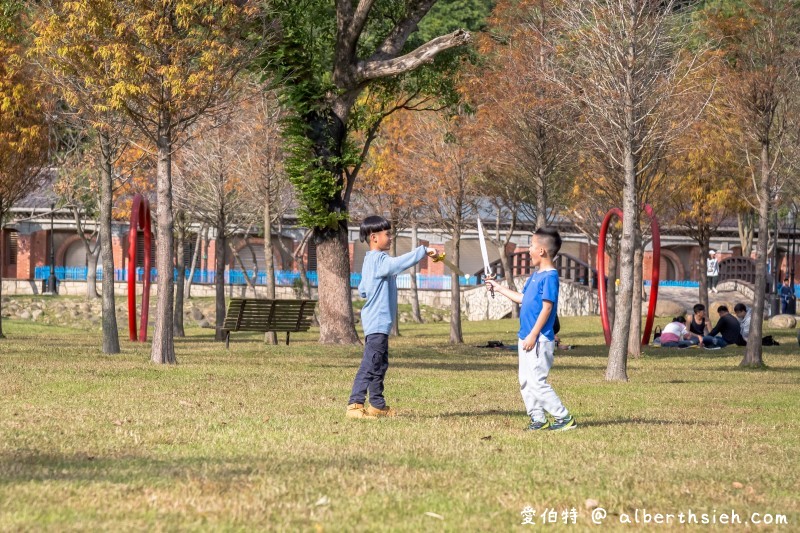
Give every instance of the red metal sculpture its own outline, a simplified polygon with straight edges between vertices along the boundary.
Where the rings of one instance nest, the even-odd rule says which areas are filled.
[[[649,216],[651,224],[653,255],[651,281],[651,290],[647,316],[642,339],[642,345],[648,345],[655,315],[658,292],[660,261],[660,229],[655,215],[650,204],[645,204],[644,209],[645,213]],[[608,347],[611,342],[611,334],[608,317],[608,312],[606,296],[605,271],[605,246],[607,230],[613,216],[617,216],[621,221],[624,215],[620,209],[614,208],[607,213],[601,226],[598,245],[597,270],[599,279],[598,284],[598,294],[601,318],[606,343]]]
[[[133,199],[129,235],[127,268],[128,278],[128,309],[130,341],[146,342],[147,332],[151,279],[151,245],[152,241],[151,214],[149,200],[140,194],[136,194]],[[141,318],[138,337],[136,331],[136,263],[137,232],[141,228],[144,232],[144,245],[143,249],[144,259],[143,288]]]

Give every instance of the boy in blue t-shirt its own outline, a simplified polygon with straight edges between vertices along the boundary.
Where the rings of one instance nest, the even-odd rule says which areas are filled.
[[[487,285],[516,303],[521,303],[519,340],[518,344],[520,389],[530,420],[527,430],[569,430],[577,427],[576,421],[569,413],[547,380],[554,358],[555,339],[554,326],[556,319],[559,283],[558,274],[554,267],[553,260],[560,249],[562,241],[558,232],[550,227],[538,228],[532,238],[530,253],[532,266],[539,268],[526,282],[521,293],[509,289],[492,280],[486,280]],[[552,422],[547,419],[547,412],[553,417]]]
[[[391,224],[381,216],[371,216],[364,219],[360,228],[360,241],[368,243],[370,249],[365,256],[362,268],[362,278],[358,288],[359,295],[367,300],[361,311],[361,320],[365,337],[363,359],[355,377],[346,412],[347,418],[371,418],[396,416],[395,410],[387,406],[383,395],[385,374],[388,368],[388,337],[393,323],[396,319],[397,301],[397,291],[396,276],[420,261],[426,256],[437,257],[436,249],[421,246],[399,257],[391,257],[386,253],[391,247]],[[365,409],[364,405],[368,391],[370,396],[370,406]]]

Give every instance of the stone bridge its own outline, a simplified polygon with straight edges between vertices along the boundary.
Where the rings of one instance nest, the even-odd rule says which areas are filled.
[[[512,308],[511,302],[507,298],[496,295],[494,300],[483,285],[462,291],[462,310],[469,320],[490,320],[510,317]],[[576,282],[561,279],[559,285],[559,293],[558,316],[580,316],[597,315],[599,311],[597,291]],[[528,276],[521,276],[514,279],[518,291],[523,286]]]

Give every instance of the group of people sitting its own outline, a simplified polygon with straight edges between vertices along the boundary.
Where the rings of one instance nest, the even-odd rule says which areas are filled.
[[[705,305],[698,304],[693,307],[693,313],[687,328],[686,317],[678,316],[663,328],[660,335],[654,342],[662,347],[683,348],[700,345],[707,349],[720,349],[730,345],[746,346],[749,332],[751,319],[751,310],[741,303],[737,303],[734,308],[735,316],[730,314],[726,305],[720,305],[717,309],[719,319],[714,327],[710,328],[710,322],[706,315]]]

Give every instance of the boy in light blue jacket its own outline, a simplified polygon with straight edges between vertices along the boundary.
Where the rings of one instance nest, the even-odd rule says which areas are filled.
[[[386,253],[391,247],[391,224],[384,217],[370,216],[363,220],[360,229],[360,241],[368,243],[370,249],[365,256],[362,268],[362,277],[358,289],[360,296],[367,299],[360,314],[365,338],[363,359],[356,375],[346,412],[347,418],[376,418],[396,415],[395,410],[387,406],[383,395],[385,374],[388,368],[388,339],[393,323],[396,319],[397,299],[396,275],[420,262],[425,256],[436,257],[436,249],[421,246],[399,257],[392,257]],[[370,397],[370,406],[365,409],[367,391]]]

